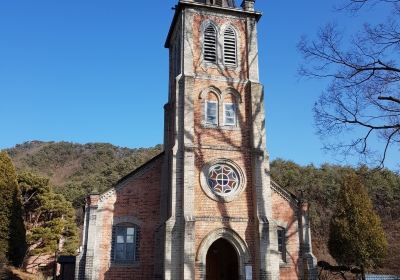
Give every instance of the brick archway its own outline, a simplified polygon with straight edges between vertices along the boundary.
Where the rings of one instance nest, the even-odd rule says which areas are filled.
[[[251,261],[250,254],[248,247],[244,240],[234,231],[228,228],[221,228],[212,232],[205,237],[201,243],[199,248],[197,252],[196,260],[198,267],[200,270],[200,280],[206,280],[206,266],[207,254],[209,250],[213,243],[219,239],[223,239],[227,241],[232,245],[236,252],[238,257],[239,275],[240,280],[245,280],[245,269],[246,265],[251,265]]]
[[[227,280],[239,280],[239,267],[238,263],[239,259],[238,255],[235,249],[230,242],[225,239],[221,238],[212,244],[208,251],[206,259],[206,276],[207,280],[218,280],[222,279]]]

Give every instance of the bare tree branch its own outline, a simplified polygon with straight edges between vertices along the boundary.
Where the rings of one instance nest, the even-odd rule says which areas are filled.
[[[400,29],[399,18],[396,14],[400,15],[400,0],[346,0],[345,6],[339,7],[339,11],[348,10],[357,12],[367,5],[387,4],[391,6],[395,16],[386,22],[373,26],[365,24],[363,29],[353,37],[352,41],[344,41],[344,32],[339,30],[337,26],[330,24],[321,29],[316,39],[312,40],[302,38],[298,46],[299,51],[303,54],[304,64],[300,67],[299,74],[305,77],[325,79],[330,81],[326,91],[324,91],[314,108],[314,116],[318,133],[325,142],[325,147],[337,153],[339,150],[345,155],[355,152],[367,159],[371,159],[380,154],[376,159],[376,164],[383,166],[391,147],[400,143]],[[332,137],[336,140],[336,144],[328,143],[327,139]],[[376,146],[376,139],[380,139],[381,147]]]
[[[384,97],[386,96],[379,96],[378,99],[381,100],[385,100],[392,101],[396,103],[400,104],[400,99],[398,98],[397,98],[390,96]]]

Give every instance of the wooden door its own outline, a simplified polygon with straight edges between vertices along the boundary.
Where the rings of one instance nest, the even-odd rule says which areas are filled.
[[[229,242],[224,239],[219,239],[212,244],[209,249],[207,254],[206,263],[206,280],[239,280],[239,273],[238,256],[235,249]]]

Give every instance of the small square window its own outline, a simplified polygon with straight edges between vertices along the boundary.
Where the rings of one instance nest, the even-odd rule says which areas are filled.
[[[127,235],[134,235],[134,228],[127,228]]]
[[[134,243],[134,236],[133,235],[129,235],[128,234],[126,243]]]
[[[117,236],[117,243],[121,244],[119,243],[125,243],[124,238],[124,236]]]

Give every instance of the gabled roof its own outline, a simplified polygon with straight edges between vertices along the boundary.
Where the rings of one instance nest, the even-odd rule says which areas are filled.
[[[139,173],[143,170],[145,169],[154,162],[160,158],[166,153],[164,151],[162,152],[151,159],[145,163],[134,170],[130,173],[121,178],[114,186],[114,187],[120,184],[131,177],[132,177]]]
[[[110,188],[106,190],[100,194],[100,200],[102,200],[108,198],[111,194],[115,192],[116,188],[121,184],[127,180],[139,174],[143,171],[144,171],[149,167],[156,161],[164,156],[165,152],[163,151],[145,163],[134,170],[130,173],[123,177],[116,183]]]
[[[286,200],[294,205],[298,206],[298,205],[300,201],[297,197],[297,196],[287,190],[271,179],[271,188]]]

